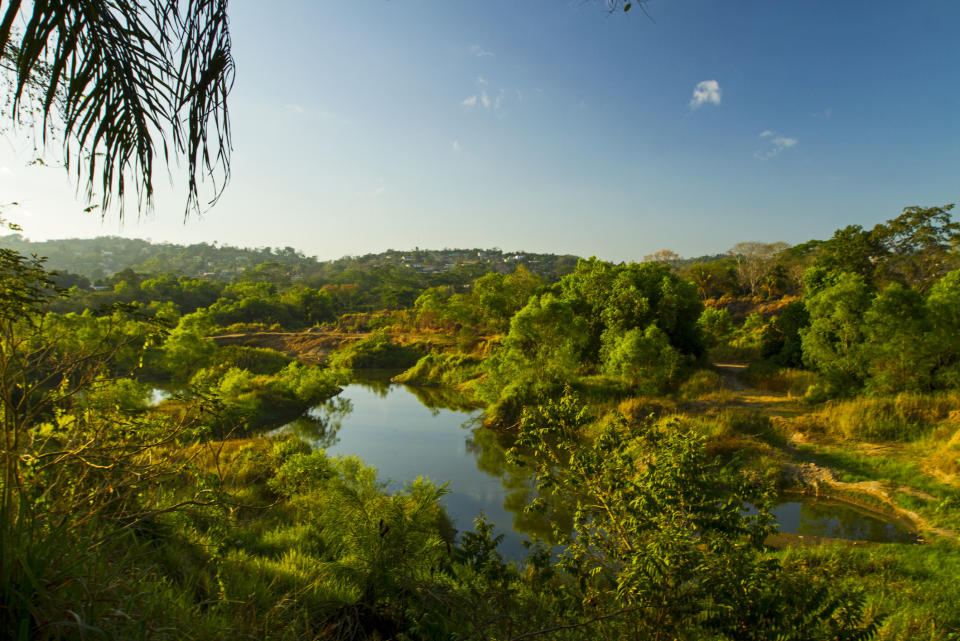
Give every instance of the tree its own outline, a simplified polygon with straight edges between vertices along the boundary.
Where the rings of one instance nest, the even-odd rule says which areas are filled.
[[[885,254],[885,250],[874,233],[865,231],[858,225],[850,225],[834,232],[833,237],[824,243],[815,262],[815,266],[831,271],[846,272],[857,274],[868,280],[872,279],[877,263]]]
[[[926,290],[936,280],[959,265],[955,252],[960,246],[960,223],[951,220],[952,203],[941,207],[920,208],[916,206],[906,207],[901,215],[883,225],[876,226],[872,233],[878,243],[885,249],[886,259],[883,266],[883,273],[890,278]]]
[[[168,163],[173,155],[187,158],[188,195],[185,215],[199,208],[198,179],[205,174],[214,181],[214,203],[229,176],[230,138],[227,97],[232,85],[234,71],[227,17],[227,0],[85,0],[33,2],[29,13],[21,0],[10,0],[0,19],[0,67],[8,80],[14,124],[39,114],[43,143],[61,131],[65,165],[85,183],[88,201],[99,183],[102,212],[105,216],[115,194],[119,202],[119,216],[123,216],[126,186],[133,181],[141,210],[152,205],[154,161],[158,156]]]
[[[708,456],[704,437],[675,421],[631,423],[617,413],[598,424],[588,440],[581,438],[591,422],[586,408],[569,392],[558,400],[524,410],[516,447],[508,453],[512,460],[532,463],[541,496],[554,493],[574,509],[573,532],[559,536],[563,549],[554,565],[571,580],[561,594],[571,603],[563,628],[592,630],[592,638],[645,640],[664,639],[868,639],[876,634],[877,621],[864,618],[862,599],[836,588],[818,587],[811,575],[788,571],[777,558],[764,554],[763,541],[775,529],[762,488],[753,487],[730,466],[723,467]],[[760,506],[759,514],[749,516],[745,502]],[[537,498],[529,509],[543,510],[545,501]]]
[[[809,326],[800,330],[804,363],[822,373],[836,391],[847,391],[860,385],[866,377],[867,365],[863,354],[864,332],[864,315],[870,307],[873,296],[872,290],[862,277],[855,274],[841,273],[833,285],[816,292],[805,301],[810,318]]]
[[[870,378],[868,385],[870,390],[881,393],[916,392],[929,390],[931,375],[935,362],[936,350],[932,340],[932,329],[922,295],[919,291],[893,282],[872,301],[869,311],[864,314],[865,354],[868,364]]]
[[[751,241],[738,243],[727,252],[737,260],[737,269],[741,284],[747,287],[751,295],[756,295],[760,285],[768,274],[775,264],[777,255],[790,247],[784,242],[767,243]]]

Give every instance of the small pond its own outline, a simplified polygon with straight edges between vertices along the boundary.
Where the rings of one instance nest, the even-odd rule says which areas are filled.
[[[808,498],[790,500],[777,504],[772,511],[783,532],[805,536],[877,542],[917,543],[917,535],[898,523],[888,521],[844,503],[836,501]]]
[[[449,485],[444,502],[458,530],[472,529],[473,520],[482,511],[504,537],[500,550],[508,558],[521,559],[525,554],[524,540],[535,534],[546,540],[551,527],[547,518],[522,513],[533,496],[533,482],[527,469],[508,463],[504,452],[511,444],[511,436],[480,426],[480,411],[469,406],[461,396],[449,391],[392,384],[386,377],[374,377],[348,384],[340,395],[311,409],[306,415],[286,426],[334,455],[354,455],[378,469],[380,478],[396,489],[420,476]],[[773,511],[783,532],[819,537],[888,542],[915,542],[915,534],[841,503],[806,498],[781,502]],[[570,521],[562,506],[553,505],[549,511],[552,520],[561,525]]]

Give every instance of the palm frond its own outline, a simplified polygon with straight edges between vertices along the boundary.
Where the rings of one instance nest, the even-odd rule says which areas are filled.
[[[116,201],[122,219],[128,182],[133,180],[140,210],[151,208],[154,196],[154,161],[159,157],[169,166],[171,160],[186,158],[188,191],[185,215],[200,208],[198,182],[205,176],[213,180],[213,205],[229,178],[231,143],[227,99],[234,77],[226,0],[34,0],[31,11],[19,0],[10,0],[0,17],[0,66],[12,79],[12,119],[17,122],[38,112],[42,120],[44,145],[49,133],[63,130],[64,162],[86,186],[87,199],[92,199],[99,184],[103,216]]]

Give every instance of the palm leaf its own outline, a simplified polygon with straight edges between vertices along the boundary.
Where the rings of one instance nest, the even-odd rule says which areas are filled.
[[[103,215],[116,203],[122,219],[130,180],[134,185],[139,210],[150,209],[154,198],[154,161],[159,157],[168,167],[172,160],[186,159],[188,191],[185,215],[200,209],[198,182],[208,176],[213,182],[213,204],[229,178],[231,144],[227,100],[234,76],[225,0],[36,0],[28,11],[19,0],[10,0],[0,12],[0,67],[11,77],[12,114],[15,123],[38,112],[42,120],[44,145],[49,144],[48,135],[62,130],[65,163],[85,186],[88,200],[99,186]]]

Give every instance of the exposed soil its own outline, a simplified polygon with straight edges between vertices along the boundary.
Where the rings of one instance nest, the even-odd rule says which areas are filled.
[[[335,350],[344,343],[359,340],[367,334],[336,331],[307,331],[303,332],[261,332],[221,335],[211,338],[219,346],[240,345],[273,349],[304,361],[317,362],[325,359],[328,353]]]
[[[840,481],[836,472],[829,467],[809,462],[789,462],[783,465],[783,478],[790,485],[799,489],[881,512],[890,518],[907,523],[916,530],[929,535],[957,539],[957,533],[947,529],[935,527],[918,513],[901,507],[895,500],[897,494],[907,495],[924,500],[937,500],[932,496],[911,487],[873,481],[851,483]],[[737,396],[732,405],[745,407],[762,412],[786,427],[790,424],[789,418],[803,414],[807,411],[797,399],[783,393],[767,392],[753,388],[748,383],[745,377],[747,365],[731,363],[717,363],[713,366],[720,375],[723,385]],[[787,444],[781,449],[788,458],[796,461],[797,445],[813,445],[803,433],[795,432],[788,436]],[[884,445],[860,444],[855,447],[866,454],[892,454],[896,448]]]

